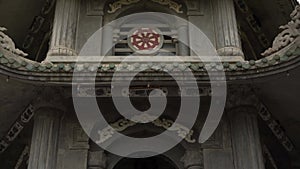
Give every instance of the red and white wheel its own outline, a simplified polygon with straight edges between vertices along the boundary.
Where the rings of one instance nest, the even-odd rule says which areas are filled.
[[[155,53],[162,47],[163,43],[163,37],[159,30],[154,29],[150,28],[137,28],[139,29],[135,29],[129,34],[128,43],[129,47],[135,52],[139,53],[140,54],[151,54]]]

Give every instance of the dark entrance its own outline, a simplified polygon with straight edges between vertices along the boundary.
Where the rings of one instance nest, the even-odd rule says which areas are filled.
[[[118,162],[114,169],[178,169],[175,165],[175,164],[165,157],[161,156],[157,156],[155,157],[146,158],[142,159],[124,158]]]

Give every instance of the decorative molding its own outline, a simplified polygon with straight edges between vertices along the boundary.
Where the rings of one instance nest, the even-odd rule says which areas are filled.
[[[193,137],[194,130],[190,130],[186,127],[180,124],[174,123],[174,121],[166,119],[157,119],[153,116],[147,115],[139,115],[141,116],[136,116],[134,117],[134,121],[138,121],[143,122],[150,121],[154,119],[156,119],[150,123],[154,125],[154,126],[163,128],[167,130],[177,132],[178,137],[182,138],[189,143],[196,143],[196,141]],[[138,123],[125,119],[121,119],[111,124],[103,129],[98,131],[99,136],[99,140],[95,143],[100,144],[101,144],[105,142],[112,137],[115,133],[115,131],[120,132],[125,131],[127,128],[132,127],[138,124]]]
[[[119,0],[111,4],[109,4],[110,9],[106,12],[110,13],[114,13],[118,10],[122,8],[123,7],[121,6],[134,4],[140,2],[140,0]]]
[[[300,33],[300,7],[298,4],[295,8],[295,9],[291,14],[290,16],[292,20],[287,24],[279,27],[283,30],[277,37],[276,37],[271,48],[267,49],[264,53],[261,54],[264,56],[269,56],[277,52],[286,47],[293,42],[294,42],[297,37],[299,37]]]
[[[253,11],[251,11],[246,2],[244,1],[246,0],[235,0],[235,3],[238,8],[241,12],[241,13],[245,14],[246,21],[247,21],[250,26],[250,27],[257,36],[259,43],[260,41],[261,46],[265,48],[269,47],[270,43],[269,39],[267,37],[263,31],[262,32],[261,27],[258,22],[255,16],[254,15]]]
[[[0,46],[9,51],[19,56],[25,57],[29,55],[20,50],[15,47],[15,43],[13,41],[9,36],[4,33],[4,31],[7,31],[7,29],[3,27],[0,27]]]
[[[40,63],[19,56],[5,49],[0,44],[0,69],[3,75],[5,75],[28,81],[51,82],[58,82],[68,84],[73,80],[73,72],[76,71],[78,75],[85,74],[83,80],[90,78],[88,73],[97,71],[97,75],[101,75],[101,79],[96,76],[96,82],[103,82],[110,81],[114,72],[117,71],[127,74],[141,70],[144,70],[145,66],[149,66],[149,63],[135,62],[121,63],[121,64],[110,61],[103,62],[101,65],[97,64],[93,59],[89,61],[90,56],[87,56],[87,60],[83,60],[77,64],[74,63],[73,59],[60,62],[52,62],[54,63],[44,62]],[[172,71],[180,76],[186,69],[190,69],[195,73],[195,77],[200,80],[208,80],[207,71],[211,71],[215,72],[220,71],[225,71],[227,75],[227,80],[231,81],[240,80],[255,79],[259,77],[265,77],[286,72],[291,69],[293,69],[300,65],[300,49],[298,45],[300,42],[300,36],[296,41],[277,54],[255,61],[254,60],[246,61],[224,61],[221,63],[205,62],[185,61],[190,63],[154,62],[150,65],[155,65],[156,70],[150,69],[145,73],[143,73],[143,79],[147,78],[148,79],[156,78],[157,76],[161,76],[161,80],[165,81],[169,79],[157,71],[165,71],[167,72]],[[126,81],[126,76],[120,78]],[[62,74],[64,78],[57,77]],[[59,57],[66,58],[63,55]],[[93,58],[97,58],[100,56],[96,56]]]
[[[197,88],[185,87],[182,88],[181,91],[177,88],[176,87],[172,88],[169,92],[168,88],[156,86],[157,87],[153,86],[148,85],[150,86],[140,87],[142,86],[136,87],[137,88],[131,87],[128,92],[128,89],[124,88],[122,94],[120,94],[120,96],[139,97],[149,97],[149,93],[155,89],[156,89],[160,90],[164,92],[165,96],[186,96],[192,97],[193,96],[211,96],[211,87],[201,87]],[[86,85],[88,86],[78,86],[76,94],[77,97],[111,97],[111,87],[93,87]]]
[[[292,152],[295,148],[292,142],[289,138],[284,131],[282,127],[277,120],[275,120],[272,114],[268,111],[267,107],[262,104],[261,104],[258,113],[259,111],[259,114],[262,119],[267,125],[282,145],[288,152]]]
[[[109,4],[110,9],[107,12],[111,14],[116,12],[118,10],[122,8],[123,6],[128,5],[135,4],[141,1],[142,0],[119,0],[113,3]],[[151,0],[152,2],[157,3],[162,5],[166,5],[170,7],[169,8],[173,10],[177,13],[183,13],[182,9],[182,5],[172,0]]]
[[[23,112],[12,126],[9,130],[8,132],[2,140],[0,140],[0,154],[4,152],[12,142],[13,142],[23,129],[27,123],[29,123],[32,118],[34,115],[34,109],[32,105],[30,104]]]
[[[168,5],[170,9],[174,10],[176,13],[183,13],[182,8],[181,10],[182,6],[182,5],[172,0],[150,0],[152,1],[159,4],[164,5]]]

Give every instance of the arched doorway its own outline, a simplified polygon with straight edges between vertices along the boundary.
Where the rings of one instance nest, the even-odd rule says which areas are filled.
[[[156,157],[144,158],[140,159],[130,158],[124,158],[119,161],[115,166],[113,169],[178,169],[174,163],[170,160],[167,158],[163,156],[154,156]]]

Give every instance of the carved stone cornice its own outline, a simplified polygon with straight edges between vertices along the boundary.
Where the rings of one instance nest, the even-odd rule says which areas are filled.
[[[74,60],[77,57],[68,56],[71,60],[62,62],[48,63],[47,62],[41,63],[30,60],[20,56],[0,45],[0,73],[7,76],[31,82],[52,83],[61,83],[67,85],[71,83],[74,75],[73,72],[76,71],[76,75],[88,78],[93,72],[97,71],[99,76],[98,75],[95,82],[110,82],[115,71],[119,71],[126,75],[144,68],[148,63],[139,62],[135,63],[118,63],[111,61],[103,62],[100,66],[93,61],[93,57],[87,57],[87,60],[79,64],[75,65]],[[184,64],[167,62],[154,62],[155,66],[158,70],[178,72],[178,76],[187,69],[191,69],[196,77],[198,81],[209,81],[207,71],[217,72],[223,69],[227,76],[227,81],[232,81],[256,79],[273,75],[284,72],[297,67],[300,65],[300,36],[288,46],[278,52],[267,57],[256,61],[252,60],[239,62],[225,61],[221,63],[207,62],[196,62],[192,61]],[[156,70],[149,69],[146,73],[140,74],[144,78],[141,78],[150,80],[155,79],[159,76],[161,81],[168,81],[170,79]]]

